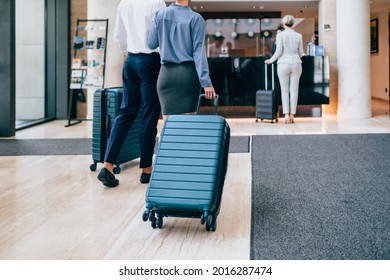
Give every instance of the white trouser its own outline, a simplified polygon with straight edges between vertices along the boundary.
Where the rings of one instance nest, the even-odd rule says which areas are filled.
[[[282,63],[277,65],[277,71],[280,83],[283,110],[283,114],[296,114],[296,110],[298,97],[299,80],[302,72],[302,64],[284,64]]]

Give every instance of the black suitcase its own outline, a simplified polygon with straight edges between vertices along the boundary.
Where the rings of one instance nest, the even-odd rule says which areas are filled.
[[[271,75],[272,83],[271,89],[268,89],[268,73],[267,69],[268,69],[267,64],[265,64],[265,89],[256,91],[256,121],[257,123],[259,118],[261,121],[266,120],[271,120],[271,123],[278,121],[277,117],[278,107],[277,98],[277,94],[275,90],[274,73],[274,66],[275,65],[271,64],[272,71]]]
[[[162,130],[152,174],[146,194],[146,208],[142,216],[143,221],[149,220],[153,228],[161,228],[163,224],[163,217],[170,217],[200,218],[201,224],[205,224],[207,231],[215,231],[220,207],[224,182],[226,176],[230,138],[230,127],[223,117],[216,115],[198,115],[184,114],[182,115],[172,115],[166,120]]]
[[[93,116],[92,135],[92,152],[93,164],[90,165],[90,170],[95,172],[98,163],[104,162],[104,157],[111,129],[115,120],[119,113],[123,92],[122,88],[118,87],[118,88],[97,89],[94,94]],[[120,173],[120,164],[127,162],[140,157],[139,142],[139,136],[141,124],[141,110],[140,110],[129,131],[123,144],[117,160],[114,164],[114,173]]]

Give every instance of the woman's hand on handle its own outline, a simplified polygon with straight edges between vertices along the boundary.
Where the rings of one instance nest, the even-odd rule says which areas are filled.
[[[269,59],[268,59],[264,61],[266,62],[264,63],[268,64],[272,64],[271,60]]]
[[[209,86],[211,87],[205,87],[204,90],[206,99],[214,99],[216,98],[216,94],[213,86]]]

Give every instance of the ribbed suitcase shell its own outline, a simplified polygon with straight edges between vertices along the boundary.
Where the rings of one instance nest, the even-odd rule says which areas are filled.
[[[156,223],[154,218],[150,219],[153,227],[162,227],[162,216],[170,216],[196,218],[201,218],[202,224],[210,218],[210,223],[206,224],[206,229],[210,228],[215,230],[217,216],[218,216],[227,167],[230,136],[230,129],[224,117],[213,115],[172,115],[166,121],[162,130],[159,145],[151,178],[146,194],[146,208],[144,220],[148,219],[150,211],[157,214],[157,220],[161,219],[161,224]]]
[[[277,119],[277,112],[276,107],[277,109],[276,98],[276,94],[275,90],[258,90],[256,93],[256,118],[259,119],[264,120],[269,120],[273,121],[273,120]]]
[[[110,131],[114,123],[116,117],[118,116],[122,99],[123,92],[122,88],[111,88],[107,89],[97,89],[94,94],[93,120],[92,131],[92,156],[96,171],[96,164],[104,161],[104,156]],[[116,167],[116,173],[120,173],[120,169],[119,165],[137,158],[140,156],[139,143],[139,136],[141,124],[141,110],[135,119],[131,128],[130,129],[122,147],[117,160],[115,163]],[[92,165],[91,166],[91,170],[93,170]]]
[[[274,89],[274,66],[275,65],[271,64],[272,70],[271,75],[272,83],[272,89],[268,89],[268,77],[267,64],[265,64],[265,89],[258,90],[256,93],[256,122],[259,118],[261,121],[266,120],[271,120],[272,124],[274,119],[277,121],[277,106],[276,92]]]

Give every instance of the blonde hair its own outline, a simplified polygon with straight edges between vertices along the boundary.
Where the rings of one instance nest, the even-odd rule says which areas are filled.
[[[287,15],[282,19],[282,23],[288,27],[292,27],[294,24],[294,20],[295,20],[293,16],[291,15]]]

